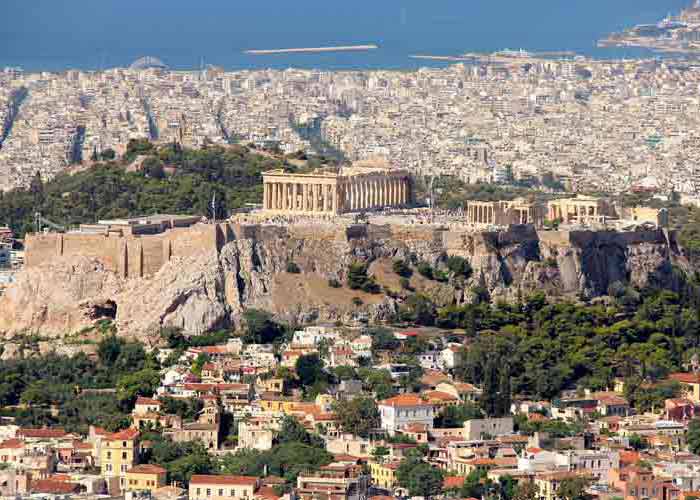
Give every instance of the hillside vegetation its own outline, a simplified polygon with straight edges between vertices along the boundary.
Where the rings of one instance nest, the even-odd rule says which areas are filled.
[[[129,143],[127,152],[122,159],[97,163],[82,171],[72,174],[64,173],[45,183],[38,174],[28,188],[0,193],[0,224],[8,224],[20,237],[33,229],[34,212],[39,212],[46,218],[60,225],[69,226],[104,219],[158,213],[199,214],[211,216],[211,198],[216,194],[217,217],[225,217],[230,210],[255,202],[259,203],[262,197],[262,171],[283,167],[284,161],[280,157],[264,156],[243,146],[209,147],[198,150],[185,149],[173,144],[157,147],[145,140],[134,140]],[[139,168],[127,168],[128,164]]]

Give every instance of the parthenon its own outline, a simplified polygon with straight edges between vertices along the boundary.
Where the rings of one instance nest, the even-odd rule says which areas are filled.
[[[280,214],[338,215],[343,213],[411,205],[413,201],[413,193],[410,174],[405,170],[359,167],[353,167],[337,170],[319,169],[309,173],[288,173],[280,169],[263,173],[264,186],[263,207],[265,212]]]

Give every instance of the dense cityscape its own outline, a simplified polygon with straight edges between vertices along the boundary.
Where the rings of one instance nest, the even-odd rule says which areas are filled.
[[[146,137],[162,142],[178,141],[189,147],[236,142],[278,146],[287,153],[321,147],[349,160],[379,158],[418,174],[455,176],[469,182],[503,182],[511,172],[516,180],[538,180],[550,173],[571,191],[617,193],[640,187],[676,192],[693,199],[698,189],[697,146],[698,67],[682,62],[649,60],[635,61],[550,60],[514,57],[509,59],[410,72],[337,72],[294,70],[226,72],[213,68],[192,73],[152,69],[117,69],[100,72],[69,71],[61,74],[27,74],[9,69],[0,76],[0,99],[7,118],[0,160],[2,187],[26,186],[37,170],[47,179],[81,162],[84,166],[107,150],[122,154],[129,139]]]

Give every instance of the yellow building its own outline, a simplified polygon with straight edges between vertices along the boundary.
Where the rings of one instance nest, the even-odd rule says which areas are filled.
[[[107,435],[103,440],[100,454],[102,475],[105,479],[118,478],[120,488],[124,489],[126,485],[125,480],[128,471],[138,464],[139,431],[135,429],[131,428],[119,432]]]
[[[281,396],[277,394],[267,393],[262,393],[261,397],[258,403],[261,409],[266,412],[290,414],[294,412],[298,401],[288,397]]]
[[[193,475],[189,484],[189,500],[252,500],[256,492],[260,486],[260,481],[257,477],[244,476],[222,475]]]
[[[126,472],[126,484],[125,489],[128,491],[152,491],[158,488],[165,486],[166,482],[166,470],[160,466],[149,464],[144,464],[140,465],[136,465]]]
[[[549,472],[537,474],[534,479],[534,484],[538,490],[539,498],[543,500],[558,500],[557,492],[561,483],[567,479],[575,479],[581,477],[586,477],[574,472],[561,471],[563,472]]]
[[[391,490],[397,485],[396,472],[400,462],[389,462],[385,463],[375,462],[370,462],[370,472],[373,485],[382,488]]]

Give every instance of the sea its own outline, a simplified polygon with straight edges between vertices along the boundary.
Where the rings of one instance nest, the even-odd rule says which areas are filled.
[[[650,52],[633,49],[603,49],[595,47],[597,40],[611,33],[638,24],[653,23],[691,4],[690,0],[266,0],[4,0],[0,14],[0,67],[20,67],[27,71],[93,70],[127,66],[142,56],[157,57],[173,69],[187,70],[213,64],[229,70],[296,67],[339,70],[380,68],[406,70],[427,66],[446,66],[449,62],[412,59],[411,54],[454,56],[469,52],[491,52],[507,48],[534,51],[569,51],[598,58],[628,58],[648,56]],[[377,44],[378,50],[363,52],[248,55],[244,50],[351,45]]]

